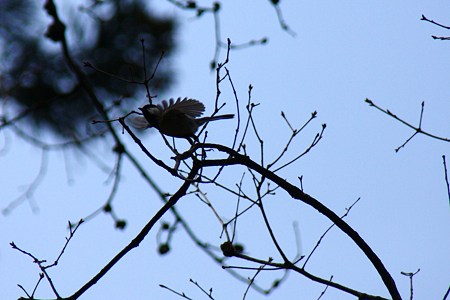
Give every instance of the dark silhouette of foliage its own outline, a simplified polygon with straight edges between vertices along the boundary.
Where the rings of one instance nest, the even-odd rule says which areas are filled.
[[[38,12],[43,13],[34,1],[22,1],[6,0],[1,3],[0,16],[0,42],[3,46],[1,56],[4,63],[0,66],[2,75],[1,94],[15,104],[14,109],[27,112],[27,118],[22,118],[39,132],[48,128],[55,136],[81,139],[90,134],[85,125],[95,116],[95,109],[74,76],[69,70],[60,52],[46,49],[41,44],[43,31],[36,34],[29,34],[37,30],[30,30],[39,20]],[[142,48],[139,39],[145,40],[146,68],[154,68],[162,52],[166,53],[163,63],[159,67],[156,76],[150,83],[150,87],[161,92],[172,84],[173,74],[169,66],[170,56],[174,47],[174,35],[176,24],[172,18],[155,16],[145,6],[144,1],[115,0],[106,2],[95,2],[89,7],[85,7],[81,10],[93,20],[94,28],[83,28],[82,24],[78,24],[81,29],[70,31],[77,39],[93,36],[91,44],[75,43],[71,45],[75,62],[81,65],[85,59],[92,62],[97,68],[130,80],[142,81],[144,77]],[[143,102],[145,95],[138,92],[138,85],[123,84],[112,76],[106,76],[88,68],[84,68],[103,103],[108,109],[119,108],[121,112],[136,106],[136,101]],[[54,33],[48,30],[46,34],[51,38]]]

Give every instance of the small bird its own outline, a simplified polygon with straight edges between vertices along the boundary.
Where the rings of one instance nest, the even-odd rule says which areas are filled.
[[[234,117],[234,114],[227,114],[209,117],[197,118],[202,115],[205,110],[204,104],[197,100],[185,98],[183,99],[179,98],[175,101],[172,97],[169,101],[163,100],[161,104],[156,105],[152,104],[148,104],[138,109],[142,111],[144,117],[134,121],[134,124],[141,123],[141,125],[136,127],[147,128],[153,127],[157,129],[163,134],[168,136],[187,139],[192,143],[191,139],[198,140],[195,134],[199,127],[207,122],[225,119],[230,119]]]

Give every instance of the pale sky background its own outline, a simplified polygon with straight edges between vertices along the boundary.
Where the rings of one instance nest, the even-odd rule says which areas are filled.
[[[269,44],[232,52],[229,67],[242,107],[246,105],[248,85],[253,84],[252,100],[260,104],[255,114],[258,127],[264,139],[267,162],[280,152],[290,133],[279,112],[284,111],[293,126],[301,126],[315,109],[319,115],[293,145],[287,157],[293,157],[308,145],[323,123],[327,124],[324,139],[307,156],[279,173],[294,184],[303,175],[304,190],[341,215],[358,197],[362,198],[345,219],[368,243],[379,256],[395,280],[404,299],[409,298],[409,279],[399,273],[421,270],[414,278],[414,299],[441,299],[448,287],[450,270],[449,205],[441,155],[450,155],[449,144],[418,135],[398,153],[393,152],[414,132],[364,103],[366,97],[413,124],[418,123],[421,101],[426,103],[422,129],[449,138],[450,84],[450,42],[432,40],[431,35],[446,36],[450,32],[419,20],[421,15],[450,25],[449,2],[434,1],[280,1],[284,18],[297,35],[293,37],[280,29],[275,11],[268,1],[224,1],[220,15],[222,36],[237,44],[268,36]],[[68,186],[63,153],[51,152],[47,174],[32,198],[40,210],[35,214],[26,202],[8,216],[0,216],[0,289],[3,299],[15,299],[23,295],[17,283],[32,291],[40,271],[29,258],[9,248],[10,241],[43,259],[53,260],[58,255],[67,235],[67,220],[76,221],[103,205],[109,194],[111,183],[105,185],[108,175],[82,156],[69,153],[68,158],[74,183]],[[156,229],[80,299],[182,299],[158,286],[163,284],[194,299],[208,299],[188,279],[193,279],[206,289],[212,288],[214,299],[242,299],[247,286],[235,280],[208,257],[179,229],[173,238],[171,253],[165,256],[157,255]],[[123,171],[124,177],[113,205],[119,216],[129,222],[125,231],[116,230],[110,217],[103,214],[81,226],[57,267],[49,271],[62,296],[69,296],[93,276],[135,236],[162,204],[136,171],[126,160]],[[165,1],[153,1],[152,6],[162,13],[178,16],[180,24],[178,53],[176,58],[177,84],[160,98],[184,96],[200,99],[212,113],[215,94],[215,74],[209,71],[209,63],[214,53],[214,35],[212,14],[197,20],[189,12],[181,11]],[[330,232],[309,264],[309,271],[361,291],[385,297],[389,296],[374,268],[350,240],[335,228]],[[275,231],[290,258],[297,252],[293,222],[299,223],[301,254],[308,254],[322,233],[331,224],[321,215],[278,190],[277,196],[265,202]],[[38,172],[41,159],[40,151],[7,132],[11,140],[8,152],[0,157],[0,204],[4,207],[21,193],[20,188],[30,183]],[[211,211],[195,197],[184,197],[177,205],[181,214],[204,240],[219,246],[221,228]],[[246,246],[248,254],[261,258],[278,257],[256,211],[240,218],[237,239]],[[324,287],[291,272],[287,279],[268,299],[317,299]],[[181,184],[149,162],[127,135],[123,139],[165,191],[173,193]],[[225,220],[233,216],[236,199],[208,186],[206,192]],[[209,126],[210,141],[229,143],[236,123],[224,121]],[[158,134],[149,133],[142,139],[157,157],[168,158],[167,151]],[[227,102],[226,112],[233,112],[234,99],[227,83],[222,85],[221,100]],[[104,162],[113,166],[111,144],[94,148]],[[223,180],[231,185],[241,178],[243,170],[234,167],[225,172]],[[283,273],[266,272],[256,278],[265,288]],[[329,288],[323,299],[355,299],[346,294]],[[35,295],[40,298],[53,298],[47,283],[42,283]],[[261,299],[266,297],[251,289],[246,299]],[[230,260],[228,264],[258,267],[244,261]],[[257,154],[259,145],[248,142],[249,153]],[[172,222],[171,214],[163,219]],[[254,276],[252,271],[242,275]]]

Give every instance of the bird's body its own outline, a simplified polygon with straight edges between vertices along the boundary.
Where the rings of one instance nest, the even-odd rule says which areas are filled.
[[[147,123],[147,127],[153,127],[159,130],[162,134],[173,137],[190,139],[191,138],[197,139],[195,134],[200,126],[208,122],[224,119],[230,119],[235,116],[232,114],[228,114],[216,116],[199,118],[198,117],[202,115],[205,109],[204,104],[197,100],[185,98],[183,99],[179,98],[176,101],[170,98],[169,102],[165,101],[158,105],[148,104],[140,108]]]

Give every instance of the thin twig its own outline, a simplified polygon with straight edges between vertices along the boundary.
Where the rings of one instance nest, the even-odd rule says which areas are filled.
[[[434,21],[434,20],[429,19],[422,14],[421,19],[419,19],[430,23],[443,28],[446,29],[450,29],[450,26],[446,26]]]
[[[420,269],[419,269],[415,272],[401,272],[402,275],[409,277],[410,285],[410,300],[413,300],[413,278],[419,271],[420,273]]]
[[[250,288],[254,282],[256,278],[261,271],[262,270],[264,269],[265,265],[263,265],[259,267],[252,278],[249,279],[249,283],[245,292],[244,291],[243,300],[245,300],[247,294]]]
[[[448,176],[446,161],[446,159],[445,155],[442,156],[443,160],[444,169],[446,185],[447,191],[449,202],[450,205],[450,188]]]
[[[80,226],[84,221],[83,219],[80,219],[75,227],[72,230],[72,225],[69,220],[68,224],[69,232],[70,232],[69,237],[66,238],[66,243],[65,243],[56,260],[52,264],[45,266],[41,266],[45,269],[51,268],[57,265],[59,261],[64,253],[69,243]]]
[[[329,286],[330,285],[326,285],[324,289],[321,293],[317,299],[318,300],[320,300],[325,294]],[[333,279],[333,275],[332,275],[329,280],[331,282]]]
[[[37,211],[37,207],[33,204],[32,199],[37,189],[42,182],[45,176],[47,170],[48,162],[48,152],[46,149],[42,149],[40,168],[37,174],[33,180],[28,186],[22,194],[14,200],[12,201],[4,208],[2,210],[3,215],[7,215],[27,199],[32,209],[35,213]]]
[[[193,299],[187,296],[186,295],[184,292],[181,292],[181,293],[174,290],[164,285],[160,284],[159,286],[164,289],[166,289],[175,294],[181,297],[186,299],[193,300]]]
[[[228,232],[227,226],[218,213],[205,193],[196,185],[197,190],[196,191],[196,196],[211,209],[217,219],[221,225],[222,227],[222,231],[226,233],[225,234],[227,239],[227,241],[231,241],[231,238]]]
[[[427,132],[422,130],[421,126],[422,122],[424,107],[424,102],[422,102],[421,107],[421,111],[420,115],[419,126],[418,127],[414,126],[400,118],[391,112],[391,111],[383,109],[375,104],[372,100],[366,98],[365,102],[369,104],[371,106],[384,113],[412,129],[416,132],[409,138],[407,140],[404,144],[400,146],[396,149],[394,150],[397,152],[409,142],[416,134],[420,133],[435,139],[440,140],[446,142],[450,142],[450,139],[438,136]]]
[[[286,163],[279,167],[273,170],[273,172],[277,172],[282,169],[288,166],[296,161],[305,155],[313,148],[318,144],[323,137],[323,134],[326,128],[326,123],[322,124],[322,128],[320,133],[317,133],[310,145],[300,154]]]
[[[290,137],[283,150],[282,150],[277,158],[275,158],[273,162],[268,164],[267,167],[269,169],[281,159],[288,150],[291,143],[295,137],[297,135],[301,132],[302,132],[305,127],[315,118],[317,117],[317,113],[315,110],[312,114],[311,112],[311,117],[307,120],[305,124],[298,129],[294,129],[291,125],[284,113],[285,112],[281,112],[282,117],[285,121],[290,129],[291,129],[292,133]]]
[[[319,246],[322,241],[326,235],[336,224],[333,223],[333,224],[328,227],[322,235],[321,235],[316,244],[307,257],[304,263],[303,264],[302,268],[305,268],[306,266],[306,265],[316,250]],[[347,209],[346,210],[345,214],[344,214],[339,218],[343,219],[348,215],[351,210],[360,200],[360,198],[358,198],[355,202],[351,204],[349,208]]]
[[[214,300],[214,298],[212,296],[212,288],[209,289],[209,293],[204,289],[195,281],[191,279],[190,278],[190,282],[194,284],[197,287],[207,296],[208,296],[209,299],[213,299]]]
[[[279,6],[279,0],[269,0],[274,7],[276,11],[279,23],[282,29],[292,36],[292,37],[296,37],[297,34],[289,27],[283,17],[281,9]]]

